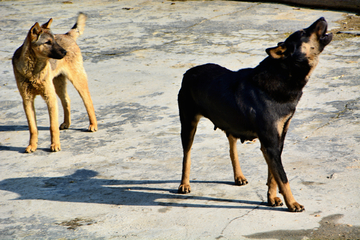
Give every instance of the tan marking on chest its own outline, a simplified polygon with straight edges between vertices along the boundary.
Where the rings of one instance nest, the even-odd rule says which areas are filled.
[[[303,43],[301,47],[301,51],[305,54],[309,64],[310,68],[310,70],[307,76],[306,75],[306,79],[308,79],[314,70],[318,63],[319,59],[319,54],[321,53],[319,49],[319,43],[317,39],[317,35],[316,34],[312,34],[309,38],[309,42]]]

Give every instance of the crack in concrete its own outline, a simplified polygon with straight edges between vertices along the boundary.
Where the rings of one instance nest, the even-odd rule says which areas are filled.
[[[250,10],[250,9],[255,7],[256,6],[260,5],[262,3],[257,3],[257,4],[250,6],[249,7],[242,10],[240,10],[232,12],[222,14],[206,19],[203,20],[197,23],[196,23],[191,26],[187,27],[187,29],[189,29],[202,24],[205,22],[218,18],[223,16],[227,16],[237,13]]]
[[[316,239],[320,240],[325,239],[358,239],[360,231],[360,227],[355,225],[338,223],[338,220],[343,217],[343,214],[334,214],[321,218],[323,219],[319,222],[320,226],[312,229],[292,230],[278,230],[266,232],[257,233],[249,235],[245,235],[246,238],[259,239],[277,239],[281,240],[290,239],[298,240],[307,239]]]
[[[139,47],[136,47],[127,51],[113,52],[109,52],[107,51],[98,53],[88,52],[83,52],[83,55],[90,56],[92,56],[93,59],[99,56],[114,57],[118,56],[131,54],[135,52],[140,51],[152,49],[157,49],[157,48],[171,44],[175,44],[183,40],[179,37],[178,39],[172,40],[168,42],[163,43],[159,45],[155,45],[143,48]],[[252,8],[261,4],[262,3],[258,3],[254,5],[253,5],[241,10],[226,13],[202,20],[199,22],[187,27],[186,28],[171,32],[163,32],[164,35],[170,34],[175,35],[180,32],[184,30],[188,30],[204,23],[220,17],[227,16],[241,12],[250,10]]]
[[[236,220],[240,219],[246,216],[252,212],[256,209],[257,209],[262,205],[266,202],[265,201],[262,195],[257,192],[257,196],[261,199],[261,203],[259,204],[255,207],[246,213],[240,216],[234,218],[229,221],[223,229],[218,237],[215,238],[218,239],[224,238],[224,234],[225,230],[229,227],[230,224]]]
[[[344,106],[344,109],[342,110],[337,112],[334,117],[331,117],[329,121],[317,128],[312,132],[311,133],[310,135],[305,137],[305,140],[309,139],[313,135],[319,130],[324,128],[337,121],[338,120],[340,120],[342,115],[346,115],[344,114],[349,111],[354,111],[348,107],[350,104],[358,102],[360,99],[360,98],[356,98],[356,99],[348,101]]]

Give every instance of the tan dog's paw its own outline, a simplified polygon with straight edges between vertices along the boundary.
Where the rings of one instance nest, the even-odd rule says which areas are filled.
[[[189,193],[191,192],[191,188],[189,184],[183,184],[181,185],[180,185],[178,189],[178,193],[184,194]]]
[[[272,199],[268,198],[268,205],[274,207],[278,206],[282,206],[283,204],[282,200],[278,197],[276,197]]]
[[[235,185],[241,186],[244,185],[248,184],[248,182],[246,178],[244,177],[236,177],[235,180]]]
[[[61,150],[60,143],[56,144],[57,143],[52,143],[54,144],[51,144],[50,150],[53,152],[57,152]]]
[[[31,144],[33,145],[29,145],[25,150],[26,154],[27,153],[35,152],[37,148],[37,144]]]
[[[295,202],[291,204],[289,205],[291,206],[288,206],[289,211],[294,212],[301,212],[305,211],[305,210],[304,206],[299,204],[300,203]]]
[[[64,123],[61,124],[59,128],[61,130],[68,129],[70,126],[70,124],[64,122]]]
[[[93,125],[91,123],[88,129],[88,131],[94,132],[97,131],[97,125]]]

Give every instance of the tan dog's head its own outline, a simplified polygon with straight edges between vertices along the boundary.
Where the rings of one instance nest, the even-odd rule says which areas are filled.
[[[49,21],[41,26],[36,22],[31,28],[28,33],[27,40],[28,40],[32,50],[33,50],[37,57],[41,58],[45,58],[62,59],[66,54],[66,50],[59,45],[56,41],[53,35],[50,30],[50,26],[52,22],[52,18]]]
[[[318,61],[318,55],[322,52],[326,45],[330,43],[332,39],[332,33],[326,34],[327,30],[327,23],[325,18],[321,17],[310,26],[308,28],[297,31],[292,34],[283,42],[278,43],[278,46],[276,47],[265,49],[269,56],[275,59],[284,59],[290,57],[292,57],[295,61],[299,60],[307,59],[309,66],[312,68],[316,66]]]

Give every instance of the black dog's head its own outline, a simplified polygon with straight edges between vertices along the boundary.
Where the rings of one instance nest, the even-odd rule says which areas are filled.
[[[29,31],[27,39],[31,42],[30,43],[31,48],[35,53],[38,57],[58,59],[62,59],[66,54],[66,50],[59,45],[56,41],[53,34],[52,34],[50,30],[50,26],[52,22],[52,18],[49,21],[41,26],[37,23],[35,23]]]
[[[318,55],[323,51],[324,47],[330,43],[332,39],[332,33],[326,34],[327,30],[327,23],[325,18],[321,17],[310,26],[308,28],[297,31],[292,34],[283,42],[278,43],[278,46],[276,47],[265,49],[269,56],[275,59],[283,59],[287,58],[291,56],[299,59],[304,57],[308,60],[308,64],[312,67],[316,66],[318,59]]]

